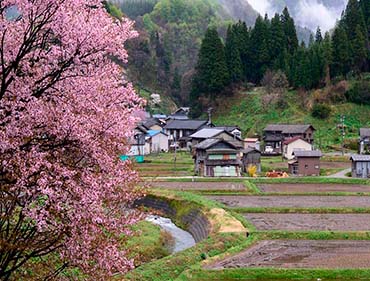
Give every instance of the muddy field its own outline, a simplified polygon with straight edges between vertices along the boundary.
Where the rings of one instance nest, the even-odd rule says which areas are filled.
[[[219,190],[240,191],[246,191],[246,187],[243,183],[229,182],[148,182],[149,185],[156,188],[162,188],[178,190]]]
[[[370,186],[366,185],[341,184],[290,184],[285,183],[281,184],[257,184],[257,187],[263,192],[267,192],[276,193],[280,192],[295,193],[322,192],[370,192]]]
[[[208,199],[218,201],[230,207],[245,207],[250,208],[259,207],[263,207],[267,208],[272,207],[307,208],[356,208],[370,208],[370,196],[241,196],[243,195],[235,196],[222,196],[214,195],[212,196],[207,196]]]
[[[327,241],[311,240],[267,240],[258,242],[257,244],[236,255],[219,262],[206,266],[207,269],[217,269],[247,267],[266,267],[289,268],[327,268],[331,269],[340,268],[370,268],[370,241],[358,241],[336,240]]]
[[[273,214],[248,213],[243,216],[255,226],[257,230],[267,230],[302,231],[370,231],[370,214],[279,214],[271,213]]]

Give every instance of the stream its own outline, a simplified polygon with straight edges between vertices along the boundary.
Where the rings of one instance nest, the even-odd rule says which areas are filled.
[[[192,235],[188,232],[183,230],[175,225],[170,219],[154,215],[149,215],[146,219],[146,220],[155,224],[159,226],[164,230],[171,234],[175,242],[172,251],[173,254],[191,247],[195,245],[196,243]]]

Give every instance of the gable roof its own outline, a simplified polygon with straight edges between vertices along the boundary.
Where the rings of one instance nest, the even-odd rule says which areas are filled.
[[[288,145],[296,141],[300,140],[308,144],[308,142],[302,139],[302,138],[298,136],[296,137],[290,138],[284,141],[283,143],[284,145]]]
[[[322,157],[322,155],[321,151],[317,150],[307,151],[301,150],[303,151],[298,150],[300,151],[296,150],[298,151],[294,151],[292,154],[297,157]]]
[[[159,134],[162,134],[166,136],[168,135],[163,132],[159,130],[148,130],[147,132],[147,136],[152,137],[153,137]]]
[[[191,135],[189,136],[192,138],[212,138],[225,131],[221,129],[209,128],[204,128]]]
[[[230,146],[232,149],[236,149],[238,148],[231,143],[225,140],[221,139],[216,139],[210,138],[208,139],[207,139],[194,146],[194,148],[199,149],[205,150],[208,149],[221,142],[226,144]]]
[[[370,163],[370,155],[361,155],[357,154],[355,155],[351,155],[350,160],[358,162],[367,162],[369,161]]]
[[[149,128],[155,125],[159,125],[157,126],[163,127],[163,126],[160,121],[156,118],[151,118],[147,119],[142,122],[142,126],[143,126],[147,129],[151,129]]]
[[[249,147],[248,147],[242,151],[244,155],[245,154],[248,154],[252,152],[256,152],[260,154],[261,154],[261,151],[255,148]]]
[[[360,137],[370,137],[370,128],[360,128]]]
[[[312,125],[308,124],[304,125],[305,124],[296,124],[292,125],[288,124],[270,124],[263,130],[266,131],[278,131],[283,133],[284,134],[294,134],[303,133],[307,131],[310,127],[312,130],[316,130],[315,129]]]
[[[194,120],[188,119],[190,120],[173,120],[169,122],[168,122],[166,126],[164,126],[164,129],[181,129],[196,130],[203,126],[207,124],[207,121],[205,120]]]
[[[216,126],[213,128],[218,129],[220,129],[231,133],[232,131],[237,130],[241,131],[239,127],[237,126]]]

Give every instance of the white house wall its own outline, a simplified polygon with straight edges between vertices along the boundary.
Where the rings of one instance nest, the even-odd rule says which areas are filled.
[[[284,157],[289,160],[291,160],[295,157],[291,154],[295,151],[293,150],[310,151],[312,150],[312,145],[307,142],[303,140],[299,139],[287,145],[284,145]]]

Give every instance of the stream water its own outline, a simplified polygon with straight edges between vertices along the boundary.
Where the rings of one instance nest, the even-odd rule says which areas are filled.
[[[196,243],[192,235],[188,232],[183,230],[175,225],[170,219],[158,216],[152,215],[151,215],[146,218],[146,220],[155,224],[159,226],[164,230],[171,234],[175,241],[172,253],[175,253],[186,249],[191,247],[195,245]]]

